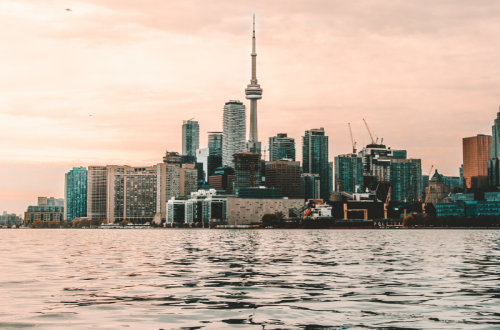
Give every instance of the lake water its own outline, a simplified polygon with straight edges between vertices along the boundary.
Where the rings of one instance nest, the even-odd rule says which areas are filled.
[[[2,229],[0,233],[0,328],[73,329],[317,329],[500,329],[500,231],[492,230],[207,230],[200,229],[100,230],[50,229]]]

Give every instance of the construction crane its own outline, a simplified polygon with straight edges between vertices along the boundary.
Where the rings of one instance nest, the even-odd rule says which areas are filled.
[[[194,117],[188,120],[189,121],[190,121],[196,118]]]
[[[428,189],[426,196],[424,204],[422,206],[422,212],[425,213],[426,213],[426,209],[428,201],[430,194],[430,189],[431,191],[430,183]],[[432,168],[431,169],[432,171]]]
[[[353,150],[353,154],[356,154],[357,149],[356,148],[356,143],[353,139],[352,130],[349,122],[348,124],[350,132],[352,146]]]
[[[384,205],[384,218],[387,219],[388,217],[387,212],[387,208],[389,204],[390,200],[390,197],[392,186],[390,187],[389,188],[385,204]]]
[[[365,119],[363,119],[364,122],[369,133],[372,143],[373,144],[377,144],[378,140],[378,136],[376,141],[374,140],[371,132]]]
[[[429,182],[430,180],[431,172],[432,174],[433,165],[431,165],[431,168],[427,179],[424,185],[422,192],[422,201],[424,198],[425,188]]]

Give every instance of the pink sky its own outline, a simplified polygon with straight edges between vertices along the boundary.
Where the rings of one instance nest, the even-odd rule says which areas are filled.
[[[301,137],[306,129],[324,127],[330,138],[330,157],[351,151],[348,125],[350,121],[359,148],[369,140],[362,118],[366,119],[374,133],[392,148],[407,149],[409,158],[422,158],[424,174],[428,172],[432,163],[444,175],[457,175],[462,159],[462,137],[491,133],[491,126],[498,110],[500,79],[500,1],[449,1],[345,1],[341,0],[263,1],[67,0],[19,1],[2,0],[0,6],[0,209],[21,214],[28,205],[35,205],[37,196],[63,197],[64,173],[76,166],[116,164],[151,165],[160,162],[165,150],[181,151],[181,121],[194,117],[200,122],[200,147],[206,146],[208,131],[222,130],[222,105],[231,98],[245,101],[244,90],[250,79],[251,26],[252,14],[257,14],[257,75],[264,92],[259,105],[259,138],[266,145],[270,136],[283,131],[295,138],[300,158]]]

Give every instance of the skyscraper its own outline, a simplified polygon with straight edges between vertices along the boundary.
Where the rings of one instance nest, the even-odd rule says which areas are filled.
[[[491,153],[490,158],[487,164],[488,180],[488,185],[496,187],[500,186],[500,111],[499,111],[492,127],[492,136]]]
[[[287,133],[278,133],[277,136],[269,138],[269,161],[275,161],[285,159],[295,161],[295,154],[296,150],[295,147],[295,139],[287,137]]]
[[[492,136],[480,134],[478,136],[463,138],[463,166],[464,188],[468,189],[473,188],[485,188],[488,183],[488,175],[487,164],[491,154]]]
[[[298,199],[301,195],[300,189],[301,175],[300,162],[296,161],[277,160],[275,161],[270,161],[265,163],[266,171],[266,177],[265,184],[267,188],[282,188],[282,196],[292,199]]]
[[[422,168],[420,159],[392,159],[391,164],[391,175],[390,179],[391,189],[391,200],[396,201],[412,201],[419,200],[422,195]]]
[[[107,213],[107,219],[112,223],[118,223],[124,220],[130,221],[134,223],[143,223],[152,221],[156,213],[157,189],[157,166],[138,167],[114,165],[108,165],[107,168],[108,180],[107,178],[108,187],[107,204],[108,208]]]
[[[232,100],[225,103],[223,115],[223,137],[222,141],[223,145],[222,152],[222,164],[226,166],[234,167],[233,158],[233,154],[244,151],[246,135],[246,109],[242,102],[236,100]]]
[[[87,169],[83,167],[75,167],[65,174],[64,200],[64,220],[72,221],[76,217],[87,217]]]
[[[184,120],[182,128],[182,154],[190,156],[196,156],[196,150],[199,149],[199,125],[197,121],[189,120]]]
[[[107,219],[107,166],[88,166],[88,178],[87,201],[87,217],[93,220],[102,220]]]
[[[491,157],[489,158],[495,158],[500,157],[500,110],[497,114],[497,118],[494,120],[494,124],[492,127],[492,136],[491,153]]]
[[[335,157],[335,191],[343,191],[352,193],[359,192],[363,192],[363,164],[362,159],[359,155],[355,154],[343,154]]]
[[[235,178],[234,187],[235,191],[240,188],[258,188],[261,183],[261,169],[262,163],[260,158],[260,154],[256,153],[246,152],[234,154],[234,162]]]
[[[261,153],[261,144],[258,140],[257,110],[257,100],[262,99],[262,90],[259,85],[257,80],[256,73],[256,56],[257,58],[256,50],[255,27],[255,14],[253,20],[253,26],[252,49],[251,57],[252,61],[252,77],[250,83],[245,90],[246,98],[250,100],[251,104],[250,113],[250,128],[248,146],[248,151],[253,152]]]
[[[304,136],[302,138],[303,145],[302,149],[303,165],[303,173],[319,174],[320,178],[320,198],[324,200],[329,200],[330,198],[329,192],[330,188],[330,182],[328,154],[328,138],[325,134],[324,128],[314,129],[306,131]]]
[[[208,132],[208,143],[209,155],[214,156],[218,156],[222,157],[223,141],[223,132]]]

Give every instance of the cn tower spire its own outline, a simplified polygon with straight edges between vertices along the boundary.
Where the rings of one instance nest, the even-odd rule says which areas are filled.
[[[253,15],[253,24],[252,47],[251,59],[252,61],[252,74],[250,83],[245,90],[246,98],[250,100],[251,104],[249,138],[248,151],[261,153],[261,145],[258,141],[257,113],[257,100],[262,99],[262,89],[261,89],[256,76],[256,60],[257,56],[256,51],[255,24],[255,15]]]

